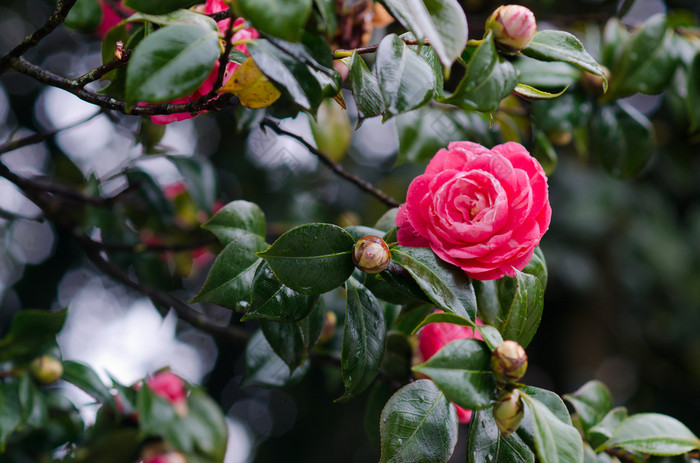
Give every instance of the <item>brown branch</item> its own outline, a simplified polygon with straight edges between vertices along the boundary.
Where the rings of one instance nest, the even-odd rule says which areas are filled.
[[[85,74],[75,79],[74,81],[77,87],[82,88],[92,82],[99,80],[105,75],[113,70],[126,66],[132,50],[124,50],[122,58],[116,58],[96,68],[89,71]]]
[[[339,176],[349,181],[357,186],[362,190],[374,196],[389,207],[396,207],[401,204],[382,191],[376,188],[370,183],[348,172],[322,152],[308,142],[300,135],[287,131],[280,126],[279,121],[266,117],[261,123],[262,128],[269,127],[278,134],[287,136],[293,138],[301,143],[324,164]]]
[[[64,22],[67,15],[77,0],[59,0],[57,8],[44,25],[28,36],[13,49],[0,57],[0,75],[6,71],[10,65],[12,58],[17,58],[21,56],[31,48],[35,46],[44,38],[52,32],[57,27]]]
[[[134,280],[121,268],[105,258],[81,237],[75,236],[76,240],[81,244],[91,262],[102,272],[114,280],[147,296],[163,307],[173,309],[180,319],[200,330],[210,334],[219,340],[233,343],[243,347],[247,342],[250,336],[248,332],[238,327],[221,325],[213,322],[203,313],[197,311],[190,306],[169,294]]]
[[[211,90],[200,99],[207,101],[213,98],[217,95],[217,91],[222,87],[227,65],[229,61],[229,56],[233,46],[232,43],[232,38],[234,34],[233,29],[234,19],[230,15],[230,10],[226,10],[228,17],[231,17],[224,38],[225,47],[224,51],[219,58],[219,67],[217,73],[217,78]]]

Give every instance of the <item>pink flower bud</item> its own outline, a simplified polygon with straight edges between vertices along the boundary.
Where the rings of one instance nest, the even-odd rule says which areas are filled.
[[[497,44],[508,51],[513,52],[519,51],[527,47],[537,31],[536,21],[533,12],[526,7],[519,5],[503,5],[496,9],[489,18],[486,23],[486,30],[492,32]]]
[[[157,395],[171,403],[178,414],[183,418],[187,413],[187,392],[185,388],[184,382],[180,377],[169,371],[164,371],[157,374],[150,378],[146,382],[147,386]]]

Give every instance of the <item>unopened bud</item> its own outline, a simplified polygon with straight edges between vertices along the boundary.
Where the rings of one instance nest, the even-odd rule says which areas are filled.
[[[318,343],[323,344],[329,341],[334,335],[336,330],[337,324],[337,318],[336,314],[332,311],[326,311],[325,313],[323,326],[321,334]]]
[[[611,77],[611,73],[607,68],[603,67],[603,73],[605,77],[595,74],[584,72],[581,77],[580,82],[583,89],[589,94],[597,97],[603,95],[605,92],[606,86]]]
[[[507,51],[512,52],[517,52],[527,47],[537,31],[535,16],[530,9],[520,5],[503,5],[496,9],[487,20],[485,27],[487,31],[491,31],[497,44]]]
[[[509,435],[518,429],[523,418],[524,412],[523,402],[518,389],[514,390],[502,395],[494,406],[493,413],[498,429],[504,437]]]
[[[361,238],[355,243],[352,254],[353,262],[358,269],[366,273],[377,273],[381,272],[387,268],[391,259],[391,254],[387,244],[380,237],[372,235],[368,235]]]
[[[49,355],[44,355],[34,359],[29,366],[29,370],[31,374],[36,380],[38,382],[43,385],[48,385],[53,383],[60,379],[63,373],[63,367],[61,361]]]
[[[179,416],[183,417],[187,415],[188,410],[187,399],[187,391],[184,382],[180,377],[169,371],[162,371],[147,380],[146,383],[151,390],[157,395],[169,401]]]
[[[498,382],[504,384],[516,382],[522,378],[526,372],[528,363],[527,356],[524,349],[516,342],[508,339],[498,346],[492,353],[490,362],[492,370]]]

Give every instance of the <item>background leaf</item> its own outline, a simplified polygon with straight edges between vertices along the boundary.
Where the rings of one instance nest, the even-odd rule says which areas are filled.
[[[67,309],[56,311],[50,311],[30,309],[26,309],[18,312],[13,318],[6,335],[0,342],[0,362],[16,358],[28,358],[40,355],[47,345],[55,343],[55,337],[62,328],[67,314]]]
[[[281,322],[295,322],[303,319],[310,313],[317,298],[315,296],[302,294],[282,284],[275,276],[267,263],[263,263],[256,268],[252,288],[252,296],[250,307],[243,318],[244,320],[253,319],[260,319]]]
[[[571,403],[576,411],[585,434],[593,426],[600,422],[604,417],[612,408],[612,397],[609,390],[604,384],[599,381],[589,381],[572,394],[563,395],[564,399]]]
[[[312,7],[312,0],[297,0],[293,1],[281,0],[238,0],[234,3],[240,14],[252,23],[253,27],[262,32],[291,41],[298,41],[301,37],[301,32],[310,15]]]
[[[544,463],[554,462],[559,463],[580,463],[583,459],[583,442],[579,433],[571,424],[561,420],[543,403],[527,394],[521,395],[531,418],[535,445],[539,459]]]
[[[533,452],[517,433],[513,433],[506,437],[501,434],[497,427],[493,414],[493,408],[474,410],[471,417],[469,429],[469,436],[467,446],[467,463],[491,462],[506,463],[535,463],[535,456]]]
[[[683,454],[700,447],[700,441],[687,427],[677,420],[669,416],[655,413],[640,413],[628,417],[622,421],[608,441],[595,450],[599,451],[614,447],[620,447],[628,451],[664,456],[670,456]]]

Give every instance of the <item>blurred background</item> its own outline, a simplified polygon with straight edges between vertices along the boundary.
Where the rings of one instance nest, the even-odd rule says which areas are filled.
[[[643,170],[631,179],[619,180],[607,173],[595,156],[576,147],[576,125],[547,134],[555,147],[557,163],[549,177],[553,224],[541,243],[550,271],[541,328],[528,350],[531,365],[524,382],[563,393],[571,392],[590,379],[600,379],[610,387],[616,404],[628,406],[631,412],[651,411],[669,414],[700,434],[700,230],[700,135],[689,133],[681,93],[672,85],[661,95],[633,95],[624,102],[650,120],[653,134],[652,158]],[[19,308],[70,308],[68,321],[59,339],[64,358],[83,361],[127,384],[166,365],[189,381],[203,384],[228,415],[231,434],[227,462],[323,461],[374,462],[378,454],[364,430],[366,393],[346,403],[332,403],[343,392],[339,368],[312,365],[304,378],[286,388],[238,387],[245,369],[242,352],[176,320],[173,313],[163,317],[148,299],[112,281],[91,266],[71,237],[41,219],[39,210],[6,180],[0,179],[0,335]],[[220,204],[239,198],[258,203],[267,216],[269,241],[292,226],[312,221],[372,225],[387,208],[326,170],[300,143],[259,129],[260,113],[233,108],[168,125],[156,149],[147,142],[159,128],[119,114],[107,114],[61,90],[45,87],[22,75],[10,72],[0,75],[0,142],[82,123],[42,142],[0,155],[3,162],[17,173],[50,177],[67,183],[99,185],[97,193],[108,196],[123,189],[129,173],[138,172],[161,190],[169,205],[162,210],[166,220],[186,230],[211,214],[212,201],[199,201],[197,189],[209,184]],[[468,139],[490,145],[512,138],[502,118],[490,131],[487,118],[473,114],[449,115],[439,110],[414,111],[384,123],[370,118],[357,130],[351,94],[346,91],[347,113],[330,103],[315,124],[303,114],[284,120],[284,127],[321,145],[323,136],[341,148],[331,154],[349,170],[401,201],[412,178],[423,171],[427,158],[411,154],[411,134],[417,134],[440,146],[447,140]],[[59,74],[77,76],[101,64],[100,42],[91,36],[62,28],[26,56]],[[188,253],[164,256],[144,255],[137,274],[189,301],[202,284],[213,255]],[[602,0],[541,1],[521,2],[535,11],[541,29],[548,25],[580,31],[595,30],[619,9],[621,2]],[[0,0],[0,53],[4,53],[46,20],[54,4],[39,0]],[[622,22],[631,27],[656,13],[674,14],[698,25],[700,1],[637,0]],[[484,20],[499,3],[482,0],[463,0],[472,39],[481,37]],[[228,310],[205,305],[208,316],[224,322],[231,316]],[[148,238],[113,231],[110,236],[134,240]],[[595,42],[586,46],[595,55]],[[75,403],[88,401],[76,394]]]

